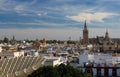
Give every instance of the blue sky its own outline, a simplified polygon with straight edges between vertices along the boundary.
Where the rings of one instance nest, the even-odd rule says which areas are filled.
[[[89,36],[91,37],[95,37],[98,35],[103,35],[103,37],[106,30],[107,28],[108,30],[111,38],[120,38],[119,33],[120,25],[120,9],[119,11],[120,4],[120,0],[0,0],[0,31],[1,31],[0,35],[1,39],[5,36],[8,36],[10,39],[12,35],[15,35],[17,39],[34,39],[36,38],[41,39],[45,37],[47,39],[51,39],[66,40],[70,37],[74,40],[78,40],[80,36],[81,38],[82,36],[82,30],[84,23],[85,20],[87,20],[87,24],[89,28]]]

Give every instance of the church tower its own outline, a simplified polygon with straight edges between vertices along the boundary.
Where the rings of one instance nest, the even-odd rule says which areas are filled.
[[[42,43],[43,47],[46,47],[46,39],[44,37]]]
[[[86,20],[85,21],[83,32],[83,45],[88,45],[89,41],[88,36],[88,31],[87,27]]]
[[[105,37],[106,40],[109,40],[109,35],[108,30],[106,30]]]

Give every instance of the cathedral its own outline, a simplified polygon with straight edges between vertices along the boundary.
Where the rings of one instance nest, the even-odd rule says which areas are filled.
[[[85,22],[83,32],[83,45],[88,45],[89,44],[88,31],[86,21]]]
[[[89,32],[87,28],[87,24],[85,20],[83,31],[83,39],[81,40],[81,44],[84,46],[86,46],[90,44],[94,45],[93,46],[93,49],[96,51],[100,50],[98,51],[101,52],[109,52],[107,51],[112,52],[120,52],[120,39],[115,38],[113,39],[110,38],[108,30],[106,30],[105,36],[98,36],[95,38],[89,38]]]

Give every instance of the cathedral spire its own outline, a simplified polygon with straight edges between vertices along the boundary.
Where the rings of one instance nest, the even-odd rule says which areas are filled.
[[[108,28],[107,30],[106,28],[106,32],[105,37],[109,38]]]
[[[87,29],[87,26],[86,21],[85,19],[84,29]]]
[[[105,38],[105,40],[109,40],[109,34],[108,29],[106,29]]]
[[[83,45],[88,45],[89,41],[88,34],[87,25],[86,20],[85,20],[83,32]]]
[[[108,34],[108,29],[106,29],[106,34]]]
[[[15,40],[15,37],[14,34],[12,40]]]

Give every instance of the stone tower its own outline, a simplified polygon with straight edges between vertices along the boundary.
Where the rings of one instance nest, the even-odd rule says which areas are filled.
[[[105,41],[109,41],[110,40],[108,30],[106,30],[105,37]]]
[[[83,32],[83,45],[88,45],[89,41],[88,35],[88,31],[87,27],[86,20],[85,21]]]
[[[44,37],[42,43],[43,47],[46,47],[46,39]]]

